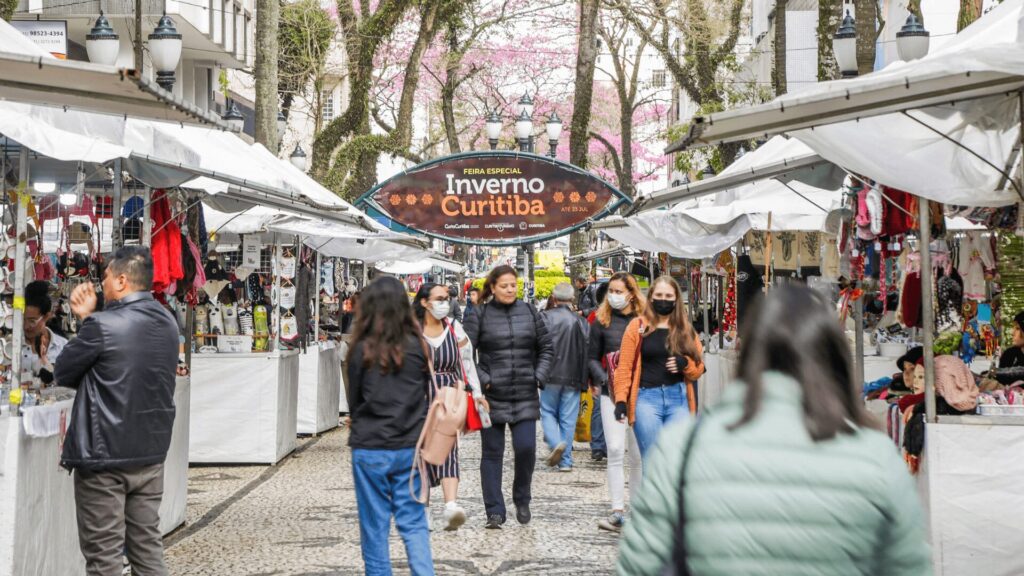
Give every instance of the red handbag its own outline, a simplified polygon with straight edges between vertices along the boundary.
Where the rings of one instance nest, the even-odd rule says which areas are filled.
[[[475,432],[483,429],[483,423],[478,412],[475,400],[471,392],[466,392],[468,398],[465,425],[463,432],[467,433]],[[448,328],[456,342],[456,348],[459,354],[459,364],[463,373],[463,381],[464,385],[468,385],[468,379],[462,359],[461,351],[458,347],[458,339],[455,333],[453,324],[449,321]]]

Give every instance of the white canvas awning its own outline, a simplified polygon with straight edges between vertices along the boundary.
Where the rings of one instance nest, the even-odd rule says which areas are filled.
[[[981,206],[1001,206],[1023,198],[1008,175],[1019,155],[1021,91],[1024,87],[1024,38],[1020,37],[1023,0],[1007,0],[959,34],[955,39],[919,61],[893,63],[884,70],[853,79],[822,83],[793,95],[785,95],[767,104],[695,118],[687,137],[668,150],[786,133],[799,139],[828,161],[884,184],[944,203]]]
[[[777,136],[752,152],[742,156],[718,175],[695,182],[669,188],[637,199],[630,211],[631,214],[673,205],[685,200],[702,197],[749,183],[773,178],[783,181],[797,180],[821,188],[839,188],[845,174],[832,163],[824,159],[799,140]]]
[[[430,272],[433,268],[437,267],[449,272],[457,274],[466,270],[466,266],[457,263],[449,260],[435,257],[431,257],[413,261],[408,261],[398,260],[378,262],[374,267],[382,272],[397,275],[425,274]]]
[[[89,63],[56,59],[34,44],[7,22],[0,20],[0,99],[4,100],[69,108],[107,114],[173,122],[210,124],[224,130],[231,130],[217,114],[202,110],[167,91],[133,71]]]

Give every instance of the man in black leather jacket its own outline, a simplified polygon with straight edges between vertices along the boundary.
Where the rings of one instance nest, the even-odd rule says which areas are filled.
[[[586,388],[588,380],[587,367],[587,355],[588,323],[571,309],[575,296],[573,287],[566,282],[555,286],[550,297],[555,305],[542,313],[554,353],[544,388],[541,393],[541,419],[545,442],[551,451],[547,459],[547,464],[564,472],[572,471],[572,446],[577,418],[579,413],[581,392]]]
[[[104,311],[96,313],[97,295],[91,283],[81,284],[71,295],[71,309],[82,321],[78,336],[69,342],[55,365],[55,377],[62,385],[78,389],[62,453],[61,465],[75,473],[75,492],[80,543],[89,576],[105,576],[122,573],[121,551],[126,550],[135,575],[146,576],[166,576],[158,511],[163,491],[163,463],[168,451],[175,414],[173,399],[178,351],[178,327],[172,315],[152,297],[153,262],[148,248],[126,247],[119,250],[109,262],[103,278]]]

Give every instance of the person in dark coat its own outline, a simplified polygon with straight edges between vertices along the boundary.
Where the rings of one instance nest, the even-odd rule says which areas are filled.
[[[70,298],[72,312],[82,320],[78,336],[66,345],[55,365],[55,380],[77,391],[61,457],[61,466],[73,471],[80,545],[89,576],[121,574],[123,550],[136,574],[167,576],[159,520],[159,509],[163,493],[163,466],[170,443],[175,414],[174,394],[178,352],[178,326],[173,316],[152,297],[153,261],[148,248],[125,247],[118,250],[106,268],[103,281],[104,311],[97,312],[97,295],[92,283],[80,284]]]
[[[749,255],[743,254],[738,259],[736,277],[737,321],[737,329],[742,331],[748,313],[763,295],[764,283],[761,273],[753,263]]]
[[[482,304],[466,318],[465,329],[479,356],[477,371],[488,403],[493,427],[482,430],[481,480],[488,528],[499,529],[506,520],[506,509],[502,491],[502,472],[506,427],[511,431],[515,465],[513,496],[517,521],[526,525],[531,519],[530,509],[532,477],[536,459],[536,421],[540,418],[539,386],[547,380],[553,356],[553,349],[541,316],[531,305],[517,298],[518,273],[511,266],[498,266],[487,276],[481,298]]]
[[[547,381],[541,393],[541,410],[544,439],[550,451],[546,464],[563,472],[572,472],[572,447],[577,419],[579,414],[581,392],[586,389],[589,378],[587,372],[587,343],[589,324],[571,309],[576,296],[569,283],[560,283],[554,287],[549,300],[549,308],[541,313],[555,352]]]

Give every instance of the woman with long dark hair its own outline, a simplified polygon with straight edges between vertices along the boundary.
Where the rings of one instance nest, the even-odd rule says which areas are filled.
[[[392,516],[404,542],[411,571],[416,575],[434,575],[425,508],[414,499],[409,487],[415,450],[427,413],[427,394],[431,386],[427,348],[402,283],[393,277],[380,277],[362,293],[347,362],[351,425],[349,444],[351,448],[363,560],[367,575],[391,575],[391,569],[388,540]],[[418,493],[420,478],[416,474],[411,488]]]
[[[511,266],[499,266],[492,270],[485,281],[480,306],[466,320],[466,331],[479,356],[477,368],[484,395],[490,404],[492,427],[482,430],[481,480],[487,519],[487,529],[500,529],[506,520],[506,509],[502,486],[502,473],[506,428],[511,432],[514,457],[513,501],[515,505],[517,522],[527,524],[531,518],[530,510],[532,479],[536,458],[536,421],[540,418],[539,385],[546,381],[554,352],[543,321],[533,306],[517,298],[518,273]]]
[[[664,275],[651,284],[644,313],[629,324],[623,336],[620,358],[614,375],[615,420],[622,422],[627,418],[635,433],[642,458],[650,450],[664,426],[673,419],[685,417],[686,413],[696,413],[697,404],[696,383],[704,371],[702,346],[690,322],[681,289],[673,278]]]
[[[629,483],[631,500],[635,496],[642,479],[642,472],[640,454],[633,429],[614,417],[614,403],[611,396],[610,385],[624,334],[629,324],[646,309],[646,301],[641,293],[636,279],[630,273],[618,272],[613,275],[607,284],[607,293],[595,314],[595,318],[590,330],[589,353],[589,365],[595,399],[599,396],[601,418],[607,450],[607,481],[612,507],[612,514],[599,522],[599,528],[616,532],[621,531],[625,518],[625,457],[628,444],[630,457],[629,470],[630,474]]]
[[[644,482],[625,531],[618,562],[618,573],[632,576],[671,573],[697,576],[751,574],[817,574],[930,575],[931,562],[918,495],[902,460],[887,437],[874,429],[852,376],[850,346],[826,301],[812,289],[793,286],[776,289],[755,308],[743,329],[738,381],[726,388],[721,402],[694,422],[679,422],[668,427],[646,461]]]
[[[451,292],[445,285],[426,283],[419,288],[413,302],[414,312],[422,327],[424,336],[431,352],[434,370],[435,387],[468,386],[476,403],[486,410],[489,409],[482,392],[474,361],[472,345],[461,324],[456,320],[448,318],[451,308]],[[465,510],[456,502],[460,477],[458,443],[456,443],[446,461],[440,466],[428,465],[431,487],[441,486],[445,503],[444,516],[446,531],[456,531],[466,520]],[[428,390],[431,403],[435,394],[432,385]]]

